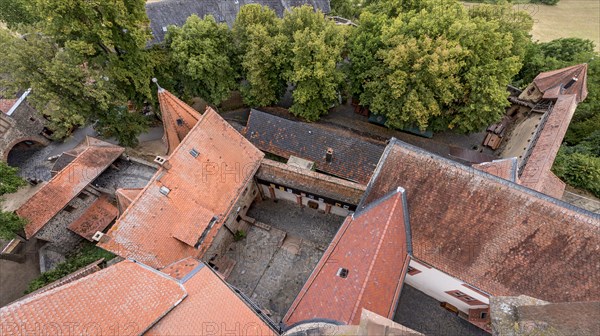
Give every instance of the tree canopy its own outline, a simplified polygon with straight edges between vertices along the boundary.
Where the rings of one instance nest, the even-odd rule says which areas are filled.
[[[383,1],[371,6],[377,10],[373,14],[363,13],[353,38],[357,43],[350,45],[350,63],[358,70],[351,70],[355,83],[353,91],[360,94],[361,105],[368,106],[372,112],[386,116],[388,126],[402,128],[416,125],[420,128],[438,130],[451,129],[465,133],[478,131],[501,118],[507,105],[506,86],[521,67],[521,55],[517,54],[514,47],[514,32],[502,26],[503,20],[500,16],[472,15],[459,3],[451,0],[444,1],[425,0],[418,2],[405,1],[397,6],[407,9],[393,17],[396,10],[389,9]]]
[[[179,73],[184,83],[183,87],[188,96],[199,96],[211,104],[218,105],[230,95],[230,91],[236,87],[238,75],[234,62],[235,59],[232,34],[227,25],[223,23],[217,23],[213,17],[209,15],[202,19],[192,14],[181,28],[173,26],[169,27],[167,43],[171,50],[173,59],[177,65]]]
[[[16,192],[21,187],[27,183],[17,174],[19,169],[9,166],[4,162],[0,162],[0,197],[3,195]],[[11,212],[5,212],[0,210],[0,238],[6,239],[10,239],[14,238],[16,232],[22,229],[26,223],[25,219],[20,218],[15,214]]]

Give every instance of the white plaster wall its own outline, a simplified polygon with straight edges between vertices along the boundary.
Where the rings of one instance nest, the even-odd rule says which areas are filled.
[[[486,308],[489,304],[489,299],[465,286],[463,286],[464,282],[445,273],[434,268],[428,268],[417,261],[411,259],[410,264],[411,267],[422,272],[414,275],[406,274],[405,283],[417,289],[441,302],[448,302],[464,313],[468,313],[469,309],[482,308]],[[444,292],[453,290],[458,290],[486,304],[484,305],[470,305]]]
[[[282,199],[297,203],[296,194],[290,192],[284,191],[278,188],[274,188],[277,199]],[[349,215],[351,212],[343,207],[339,207],[332,205],[330,212],[333,214],[345,217]],[[326,207],[326,203],[322,202],[317,199],[311,199],[307,197],[303,197],[302,200],[303,205],[308,206],[308,200],[316,201],[319,205],[318,209],[325,211]],[[261,184],[259,185],[262,189],[263,195],[270,198],[269,187]]]

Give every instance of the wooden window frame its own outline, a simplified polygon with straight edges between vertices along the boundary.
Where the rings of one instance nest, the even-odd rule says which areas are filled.
[[[459,290],[453,290],[451,291],[446,291],[445,293],[467,304],[471,306],[485,305],[486,304],[469,295]]]

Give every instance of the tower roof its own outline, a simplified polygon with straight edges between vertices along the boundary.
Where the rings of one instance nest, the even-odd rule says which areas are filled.
[[[543,98],[548,99],[555,99],[562,94],[575,94],[577,97],[577,104],[586,99],[588,93],[587,88],[587,71],[588,65],[584,63],[556,70],[540,73],[534,80],[534,82],[540,91],[544,93]]]
[[[201,116],[198,112],[166,90],[159,87],[158,96],[164,129],[164,140],[167,146],[167,154],[170,155],[200,119]]]

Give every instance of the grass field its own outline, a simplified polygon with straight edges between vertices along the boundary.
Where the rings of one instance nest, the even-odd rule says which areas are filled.
[[[596,44],[596,50],[600,52],[600,1],[596,0],[561,0],[556,6],[550,6],[534,4],[526,5],[514,5],[517,9],[527,11],[535,21],[532,33],[534,40],[538,40],[542,42],[546,42],[563,37],[576,37],[590,39]]]

